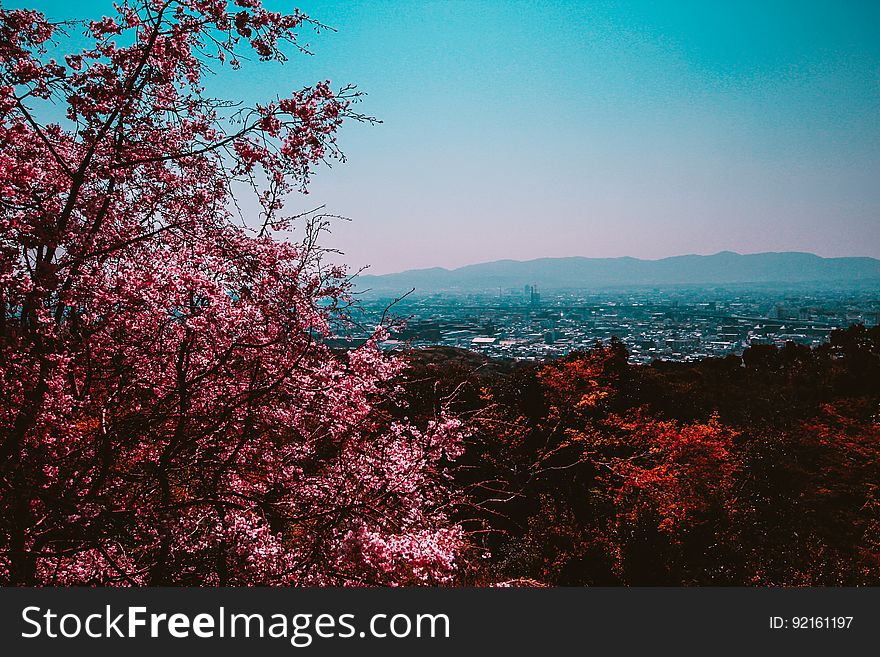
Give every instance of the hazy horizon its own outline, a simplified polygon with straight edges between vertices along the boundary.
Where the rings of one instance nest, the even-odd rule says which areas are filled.
[[[530,286],[548,290],[596,289],[606,287],[704,285],[773,285],[778,290],[809,284],[857,289],[876,289],[880,280],[880,259],[861,257],[826,258],[802,252],[768,252],[757,254],[742,254],[726,251],[706,256],[691,254],[658,259],[618,258],[543,258],[521,261],[508,259],[476,264],[454,269],[426,268],[374,276],[368,274],[355,280],[360,289],[400,294],[412,289],[419,293],[455,290],[500,293],[504,290],[520,291]]]
[[[878,2],[737,2],[724,5],[695,2],[421,2],[301,0],[300,9],[337,30],[303,35],[314,57],[292,55],[285,67],[247,63],[238,74],[222,68],[208,86],[253,103],[329,77],[337,87],[353,82],[369,94],[357,109],[384,121],[380,126],[344,125],[339,140],[349,162],[316,172],[308,197],[291,198],[290,213],[321,205],[354,221],[337,223],[326,245],[345,251],[344,262],[376,274],[438,266],[449,268],[493,260],[568,256],[661,258],[690,253],[800,251],[826,256],[880,256],[880,15]],[[91,17],[112,13],[111,2],[88,0],[75,6],[55,0],[17,1],[13,5],[36,7],[54,18]]]
[[[823,256],[814,252],[802,251],[760,251],[744,253],[727,249],[710,253],[697,253],[693,252],[675,254],[653,258],[643,258],[628,255],[610,256],[585,256],[581,255],[559,256],[541,256],[520,259],[512,258],[499,258],[490,260],[470,262],[450,267],[428,264],[399,271],[379,273],[375,272],[372,267],[367,268],[363,273],[367,275],[377,275],[404,273],[411,270],[434,269],[443,269],[451,271],[477,265],[505,262],[527,263],[539,260],[574,259],[578,258],[604,260],[634,259],[651,262],[676,258],[697,257],[710,257],[729,253],[740,256],[748,256],[772,254],[801,254],[815,256],[828,259],[833,258],[867,258],[880,261],[880,258],[872,256],[847,255],[841,256]]]

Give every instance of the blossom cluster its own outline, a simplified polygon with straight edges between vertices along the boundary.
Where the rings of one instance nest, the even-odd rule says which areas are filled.
[[[381,407],[392,398],[401,363],[379,351],[377,337],[346,353],[330,349],[327,338],[351,301],[345,269],[325,266],[314,239],[315,214],[298,218],[306,237],[297,243],[277,234],[295,221],[282,213],[289,193],[306,185],[312,166],[338,154],[334,136],[357,93],[323,82],[249,109],[223,114],[232,103],[206,96],[202,81],[210,63],[237,66],[248,49],[261,59],[284,60],[310,18],[269,11],[257,0],[142,0],[122,2],[114,15],[87,23],[88,46],[57,62],[46,53],[64,31],[36,11],[0,9],[0,407],[0,582],[22,584],[409,584],[445,581],[454,570],[464,537],[450,517],[451,483],[444,469],[460,452],[461,427],[446,415],[421,425],[391,420]],[[233,212],[236,196],[249,188],[261,205],[263,214],[243,227]],[[48,102],[62,108],[63,122],[43,121]]]

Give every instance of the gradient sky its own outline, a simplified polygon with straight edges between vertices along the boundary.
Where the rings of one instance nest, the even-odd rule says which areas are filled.
[[[307,36],[314,57],[294,57],[284,67],[247,65],[241,75],[223,71],[210,85],[228,96],[252,101],[288,92],[319,79],[356,84],[369,94],[359,109],[383,120],[380,126],[344,126],[339,140],[350,161],[315,175],[309,198],[292,198],[293,210],[321,204],[354,221],[337,225],[327,245],[342,249],[350,265],[371,264],[371,274],[428,266],[455,266],[494,259],[573,255],[659,257],[692,252],[800,250],[827,256],[862,255],[880,257],[880,2],[745,1],[643,2],[405,2],[301,0],[300,8],[337,31]],[[29,4],[55,17],[109,14],[109,2],[66,3],[32,0]]]

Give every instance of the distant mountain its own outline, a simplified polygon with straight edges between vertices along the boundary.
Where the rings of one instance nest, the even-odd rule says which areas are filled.
[[[830,283],[864,285],[876,281],[880,290],[880,260],[867,257],[824,258],[810,253],[790,252],[749,254],[745,255],[727,251],[708,256],[688,255],[652,260],[644,260],[630,257],[608,258],[567,257],[563,258],[544,258],[526,261],[505,260],[471,265],[451,270],[440,268],[420,269],[378,276],[362,275],[356,279],[358,289],[381,293],[403,293],[414,287],[420,293],[447,291],[473,292],[522,287],[533,283],[541,290],[580,289],[639,286],[772,284]]]

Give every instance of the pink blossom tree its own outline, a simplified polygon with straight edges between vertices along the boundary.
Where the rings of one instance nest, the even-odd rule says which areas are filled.
[[[358,92],[349,86],[335,92],[326,81],[248,109],[208,95],[202,83],[211,66],[238,68],[245,54],[279,62],[298,49],[297,32],[317,25],[304,15],[270,12],[255,0],[125,0],[111,16],[82,26],[53,24],[37,11],[0,9],[0,584],[193,585],[287,584],[340,585],[438,583],[450,578],[463,543],[461,531],[448,517],[454,497],[445,465],[460,452],[460,425],[442,413],[423,426],[393,420],[386,410],[401,363],[379,352],[380,330],[359,348],[341,352],[326,343],[350,298],[349,280],[343,268],[327,266],[316,243],[322,217],[284,215],[284,199],[306,185],[313,165],[340,156],[333,137],[344,118],[366,119],[351,108]],[[49,56],[60,48],[66,31],[83,27],[90,46],[56,61]],[[262,209],[255,220],[243,225],[234,211],[236,197],[252,193]],[[294,224],[305,236],[297,242],[278,236]]]

